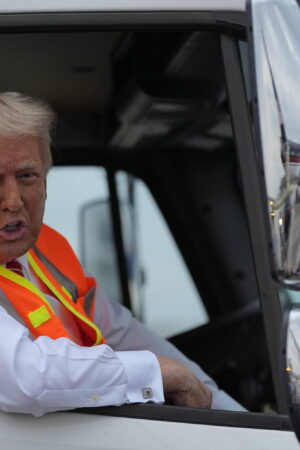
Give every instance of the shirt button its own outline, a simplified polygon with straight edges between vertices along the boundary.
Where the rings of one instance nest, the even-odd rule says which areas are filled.
[[[98,394],[93,394],[92,397],[93,402],[94,401],[98,401],[100,397]]]

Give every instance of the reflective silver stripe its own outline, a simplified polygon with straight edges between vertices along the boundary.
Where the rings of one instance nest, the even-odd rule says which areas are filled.
[[[34,251],[38,257],[57,281],[69,291],[72,296],[72,299],[75,304],[77,302],[78,294],[77,288],[73,281],[71,280],[58,270],[56,266],[53,265],[39,249],[35,246],[33,248]]]
[[[0,305],[6,310],[8,314],[12,317],[27,329],[28,329],[27,325],[25,323],[22,318],[18,313],[2,289],[0,289]],[[32,336],[29,331],[29,336],[31,340],[34,340],[33,336]]]
[[[93,301],[95,294],[95,286],[94,286],[85,294],[84,298],[85,298],[84,306],[84,310],[88,317],[92,317],[90,315],[90,310],[93,303]]]

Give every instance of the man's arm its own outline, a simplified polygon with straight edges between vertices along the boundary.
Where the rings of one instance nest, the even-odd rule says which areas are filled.
[[[170,367],[168,364],[168,374],[165,374],[166,366],[161,367],[165,385],[167,380],[176,379],[178,382],[178,370],[185,380],[186,373],[181,373],[182,365],[189,369],[201,383],[197,388],[197,396],[201,394],[201,402],[195,405],[199,407],[205,407],[209,394],[205,389],[205,385],[212,393],[211,407],[217,409],[241,411],[246,411],[243,407],[226,393],[218,388],[215,382],[195,363],[189,359],[169,342],[162,338],[135,319],[128,310],[118,303],[108,301],[102,290],[98,286],[94,319],[96,323],[104,334],[108,344],[114,349],[119,351],[130,350],[138,350],[145,349],[149,350],[159,357],[164,356],[170,358],[174,361]],[[191,390],[196,389],[196,381],[191,376],[190,381],[192,385]],[[166,399],[171,401],[168,397],[168,388],[164,385]],[[175,369],[175,360],[182,364]],[[190,403],[186,406],[196,406]],[[181,404],[179,399],[176,404]],[[171,372],[175,373],[171,377]]]
[[[120,352],[114,352],[107,344],[93,347],[80,347],[68,339],[64,338],[53,340],[47,337],[40,337],[34,341],[30,340],[28,336],[28,330],[6,313],[4,309],[0,306],[0,410],[10,412],[30,413],[38,417],[48,411],[64,410],[80,407],[115,405],[131,402],[143,402],[151,400],[157,402],[164,401],[163,390],[159,364],[155,356],[150,352]],[[151,397],[145,395],[144,388],[151,388]],[[131,360],[134,353],[134,364]]]

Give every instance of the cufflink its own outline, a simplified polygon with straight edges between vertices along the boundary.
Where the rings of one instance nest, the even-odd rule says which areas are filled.
[[[143,398],[146,399],[152,398],[152,389],[148,387],[149,388],[142,388]]]

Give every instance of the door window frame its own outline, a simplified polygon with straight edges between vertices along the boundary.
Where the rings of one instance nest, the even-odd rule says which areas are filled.
[[[241,67],[236,46],[236,36],[245,36],[245,12],[181,12],[140,12],[70,13],[52,13],[0,14],[0,26],[1,32],[18,33],[50,31],[102,30],[131,29],[142,30],[146,28],[150,30],[161,29],[199,29],[203,28],[221,32],[221,42],[226,70],[226,74],[234,124],[237,147],[240,157],[241,169],[246,181],[256,176],[256,168],[252,159],[255,153],[251,134],[249,117],[246,106],[246,96],[241,97],[234,93],[233,82],[237,82],[239,88],[234,89],[240,94],[243,87]],[[77,411],[93,414],[98,414],[154,420],[165,420],[179,422],[243,427],[250,428],[261,428],[281,430],[290,430],[288,419],[284,416],[220,411],[210,411],[167,406],[151,405],[125,405],[120,407],[81,409]],[[254,194],[248,197],[249,185],[244,186],[251,234],[253,238],[254,253],[257,267],[263,309],[273,371],[278,371],[275,355],[277,344],[274,340],[278,335],[278,317],[276,306],[267,306],[273,303],[269,300],[276,297],[273,284],[266,269],[267,263],[263,269],[258,260],[263,254],[265,263],[265,248],[266,244],[263,239],[262,213],[255,203],[259,198],[258,182]],[[267,324],[267,318],[275,313],[276,323],[272,327]],[[87,157],[86,165],[99,164],[98,156],[95,152],[95,162]],[[249,151],[248,166],[243,158]],[[78,155],[78,163],[83,164],[82,155]],[[64,165],[64,154],[60,158],[60,165]],[[66,151],[65,162],[69,158]],[[247,148],[245,153],[245,140],[247,143]],[[278,384],[276,389],[279,399]],[[260,242],[261,251],[257,248]],[[245,171],[247,166],[249,177]],[[259,232],[262,236],[259,240]],[[251,188],[253,193],[253,184]]]
[[[244,197],[255,266],[260,300],[262,311],[266,336],[278,409],[282,413],[286,412],[285,403],[279,376],[280,372],[279,349],[281,321],[281,310],[278,290],[271,276],[271,270],[268,249],[268,240],[266,232],[264,211],[261,202],[262,191],[261,186],[262,179],[259,179],[258,165],[252,130],[246,89],[238,43],[236,39],[228,35],[222,34],[221,39],[229,100],[235,137],[239,168],[242,176]]]

